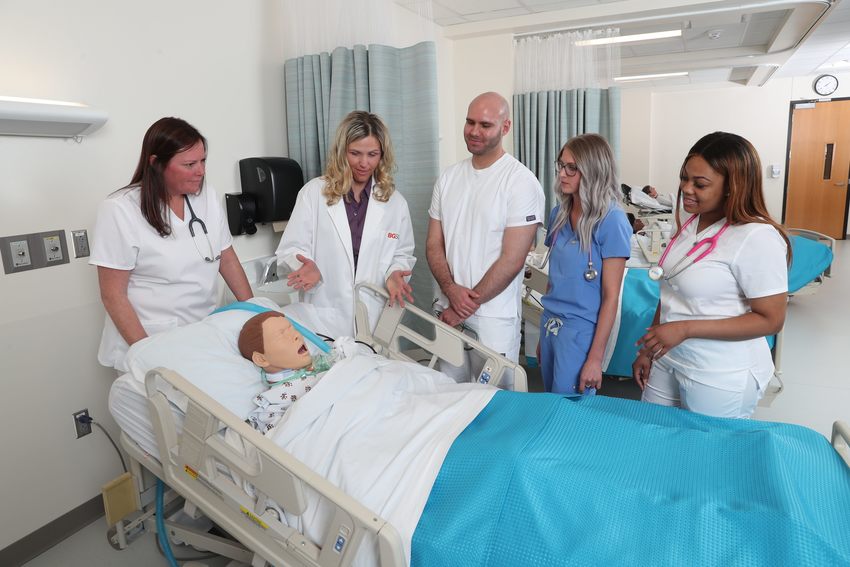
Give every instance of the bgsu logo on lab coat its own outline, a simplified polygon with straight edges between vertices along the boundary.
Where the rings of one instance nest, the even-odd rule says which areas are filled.
[[[399,237],[400,236],[396,233],[390,232],[387,233],[387,238],[392,239],[396,239],[396,241]]]

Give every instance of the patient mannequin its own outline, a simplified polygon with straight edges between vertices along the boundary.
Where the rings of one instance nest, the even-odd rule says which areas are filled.
[[[253,427],[265,433],[274,428],[289,407],[313,388],[340,356],[339,350],[313,357],[308,350],[303,337],[283,314],[272,310],[254,316],[244,324],[238,339],[238,348],[243,357],[253,362],[260,370],[263,382],[269,389],[255,396],[254,401],[258,407],[246,420]]]

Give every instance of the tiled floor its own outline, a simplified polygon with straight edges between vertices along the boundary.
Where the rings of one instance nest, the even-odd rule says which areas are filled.
[[[756,419],[786,422],[808,426],[828,437],[834,420],[839,419],[850,422],[850,374],[847,370],[849,358],[844,349],[850,349],[850,300],[846,297],[850,287],[850,243],[841,240],[836,246],[832,276],[815,294],[793,297],[789,306],[781,368],[785,389],[775,398],[770,407],[760,407],[755,414]],[[146,533],[125,551],[116,551],[107,543],[105,523],[101,518],[37,558],[27,563],[26,567],[63,567],[103,566],[150,567],[167,564],[166,560],[158,554],[153,536]],[[637,390],[633,383],[605,380],[606,394],[633,398]],[[534,390],[540,375],[532,370],[529,374],[530,389]]]

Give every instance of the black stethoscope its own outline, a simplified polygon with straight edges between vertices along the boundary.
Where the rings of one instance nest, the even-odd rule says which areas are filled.
[[[588,251],[588,260],[586,269],[583,274],[584,279],[589,282],[595,280],[598,276],[598,271],[594,267],[592,260],[592,244]],[[544,264],[548,261],[548,256],[554,248],[561,228],[555,233],[552,244],[547,252]],[[574,243],[578,241],[570,241]]]
[[[215,255],[209,238],[207,229],[204,221],[197,217],[190,203],[188,196],[184,194],[184,199],[190,213],[190,219],[188,223],[188,227],[194,244],[203,260],[207,262],[213,262],[217,261],[221,258],[221,254]],[[204,254],[198,244],[194,227],[193,226],[194,223],[198,223],[202,231],[206,241],[207,247],[209,250],[209,255]]]

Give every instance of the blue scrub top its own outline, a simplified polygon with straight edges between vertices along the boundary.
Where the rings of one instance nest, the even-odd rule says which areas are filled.
[[[588,268],[588,253],[581,248],[578,237],[569,221],[558,230],[559,234],[547,233],[545,244],[551,248],[549,259],[549,292],[541,298],[544,308],[550,315],[562,318],[564,322],[585,323],[595,326],[601,303],[602,264],[603,258],[620,257],[629,258],[631,249],[630,241],[632,230],[625,213],[618,204],[612,204],[607,214],[595,227],[590,251],[594,268],[598,271],[598,277],[590,281],[585,280],[584,274]],[[550,230],[560,208],[560,204],[550,213],[548,226]]]

